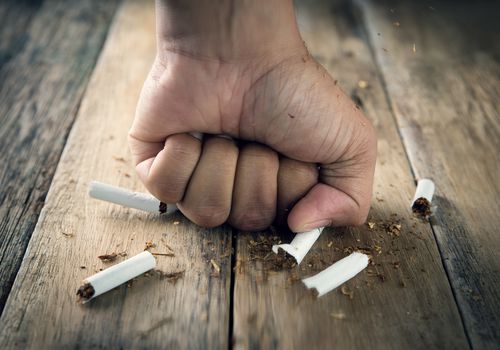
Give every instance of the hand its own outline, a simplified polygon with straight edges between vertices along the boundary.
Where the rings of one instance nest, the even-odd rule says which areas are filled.
[[[322,226],[357,225],[364,222],[369,209],[376,153],[376,140],[373,127],[325,70],[308,53],[297,31],[291,1],[265,1],[257,0],[249,3],[233,2],[231,12],[223,6],[214,7],[210,1],[186,1],[182,7],[176,7],[173,1],[157,1],[158,54],[143,88],[129,139],[138,175],[152,194],[167,203],[177,203],[180,210],[192,221],[202,226],[213,227],[228,221],[235,227],[245,230],[261,230],[287,213],[290,230],[300,232]],[[189,132],[200,132],[206,135],[203,142],[192,136]],[[236,141],[217,136],[222,134],[232,136]]]

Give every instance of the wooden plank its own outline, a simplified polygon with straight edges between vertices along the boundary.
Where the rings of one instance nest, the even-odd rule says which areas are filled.
[[[332,4],[323,0],[298,4],[298,16],[302,34],[311,52],[355,98],[376,126],[379,140],[379,154],[375,177],[375,196],[369,218],[374,227],[327,229],[300,266],[290,270],[272,271],[274,256],[267,256],[258,248],[267,238],[262,238],[257,234],[240,233],[237,241],[234,304],[234,336],[235,348],[326,349],[390,349],[467,348],[468,344],[454,299],[443,268],[435,240],[428,224],[413,217],[409,208],[415,187],[402,144],[382,86],[359,22],[355,21],[350,7],[343,2]],[[344,288],[317,299],[297,279],[316,273],[349,253],[353,249],[368,250],[373,256],[374,264],[353,280],[349,281]],[[363,89],[357,85],[362,79],[369,85]],[[264,232],[263,237],[273,236],[273,232]],[[392,224],[401,226],[392,227],[393,233],[386,228]],[[277,233],[278,238],[284,240],[283,233]]]
[[[22,50],[27,41],[28,36],[27,35],[30,23],[40,7],[42,0],[38,1],[25,1],[8,0],[0,2],[0,22],[2,25],[0,28],[0,68],[20,51]]]
[[[45,1],[38,9],[38,2],[1,2],[0,7],[1,24],[0,35],[0,182],[0,307],[0,313],[3,308],[41,209],[70,127],[73,121],[89,76],[95,64],[116,6],[117,1]]]
[[[151,65],[155,52],[153,3],[136,0],[125,1],[118,13],[84,98],[38,223],[0,321],[0,348],[202,348],[225,348],[228,341],[231,232],[227,227],[211,230],[204,230],[184,221],[180,215],[169,218],[146,214],[89,199],[87,195],[88,182],[95,179],[129,188],[143,190],[133,172],[127,145],[127,131],[131,124],[139,91]],[[155,274],[137,279],[130,287],[122,286],[83,306],[76,303],[76,291],[82,279],[107,266],[97,258],[99,254],[125,251],[130,257],[143,250],[148,239],[158,245],[151,251],[166,252],[168,244],[175,253],[175,257],[158,257],[158,269],[166,273],[184,271],[184,275],[174,283]],[[210,262],[212,258],[220,267],[220,275],[216,274]]]
[[[500,6],[499,2],[439,3],[433,7],[417,2],[365,2],[363,11],[374,48],[374,53],[383,75],[394,113],[416,177],[431,177],[436,182],[437,194],[435,201],[437,210],[431,222],[453,290],[457,300],[470,341],[475,348],[497,348],[500,343],[500,269],[500,237],[498,233],[500,214],[500,104],[500,24],[498,17]],[[397,20],[399,27],[393,25]]]

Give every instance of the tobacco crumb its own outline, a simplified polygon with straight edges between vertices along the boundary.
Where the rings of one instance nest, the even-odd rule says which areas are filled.
[[[413,204],[412,207],[412,212],[416,214],[422,218],[426,218],[432,214],[430,202],[425,198],[423,197],[419,197],[421,198],[416,199]]]
[[[333,241],[330,241],[327,245],[328,249],[329,248],[333,245]]]
[[[387,226],[387,233],[391,235],[391,236],[393,235],[399,237],[401,232],[402,225],[401,224],[397,224],[393,223]]]
[[[126,162],[126,159],[124,157],[114,156],[113,155],[113,159],[120,162]]]
[[[86,269],[86,266],[80,266],[80,269]]]
[[[220,270],[221,272],[220,266],[216,263],[214,259],[211,259],[210,262],[215,272],[214,275],[214,277],[219,277],[220,275]]]
[[[330,316],[335,319],[339,320],[343,320],[347,317],[346,316],[343,312],[338,312],[336,313],[330,313]]]
[[[173,253],[158,253],[152,252],[151,254],[155,256],[160,256],[175,257],[175,254]]]
[[[338,80],[334,80],[334,85],[337,85],[338,84]]]
[[[99,259],[104,262],[110,262],[115,261],[118,255],[116,253],[112,253],[110,254],[106,254],[98,256],[98,260]]]
[[[70,238],[74,236],[74,235],[75,234],[71,233],[62,232],[62,234],[66,237]]]
[[[367,224],[369,228],[370,229],[374,229],[374,228],[376,224],[373,222],[368,222]]]
[[[178,225],[181,223],[179,221],[175,221],[174,220],[173,225]]]
[[[289,113],[288,112],[288,116],[293,119],[294,117],[295,119],[295,116]]]
[[[167,273],[160,270],[153,270],[153,271],[161,280],[166,279],[170,283],[174,284],[175,285],[178,280],[184,276],[185,270],[181,270],[181,271]]]
[[[125,251],[123,252],[118,253],[118,255],[122,257],[126,257],[128,255]]]
[[[132,176],[128,173],[124,173],[124,175],[126,178],[130,178]]]
[[[364,89],[368,87],[368,83],[366,81],[362,80],[361,80],[359,81],[358,82],[358,87],[362,89]]]
[[[340,291],[343,295],[348,296],[349,299],[352,300],[354,296],[354,292],[350,290],[349,289],[346,285],[343,285],[340,290]]]
[[[151,248],[152,248],[156,247],[156,243],[155,245],[152,241],[146,241],[145,244],[144,251],[146,251],[150,249]]]
[[[89,300],[95,293],[95,291],[93,287],[90,283],[86,283],[77,289],[76,295],[78,296],[78,301],[80,302]]]

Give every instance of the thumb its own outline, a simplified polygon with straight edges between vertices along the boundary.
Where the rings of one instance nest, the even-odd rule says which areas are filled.
[[[364,150],[354,158],[348,161],[342,161],[327,165],[323,165],[320,170],[320,181],[294,206],[288,217],[288,225],[293,232],[306,232],[318,227],[333,226],[354,226],[363,224],[369,212],[376,155],[376,142],[374,138],[366,140]]]

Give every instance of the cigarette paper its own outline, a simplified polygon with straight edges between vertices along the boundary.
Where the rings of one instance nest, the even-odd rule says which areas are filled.
[[[94,298],[140,275],[156,267],[156,260],[152,254],[147,251],[145,251],[137,255],[118,264],[113,266],[85,279],[82,286],[78,289],[77,294],[83,304]]]
[[[110,202],[124,206],[153,213],[164,213],[169,214],[177,210],[176,204],[167,204],[162,202],[148,194],[130,191],[126,189],[110,185],[95,181],[92,181],[89,188],[89,195],[94,198],[101,200]]]
[[[435,185],[433,181],[429,179],[420,179],[418,182],[416,190],[415,195],[412,201],[412,205],[416,200],[420,198],[424,198],[428,200],[429,204],[430,203],[432,202],[432,198],[435,190]]]
[[[315,288],[318,293],[318,297],[319,297],[333,290],[355,276],[360,272],[367,267],[369,260],[368,256],[362,253],[354,252],[352,254],[340,260],[324,270],[313,276],[303,279],[302,281],[308,289]]]
[[[279,248],[283,249],[287,253],[294,257],[299,265],[303,259],[320,235],[324,228],[317,228],[311,231],[301,233],[297,233],[296,235],[290,244],[285,244],[273,245],[272,250],[274,253],[278,254]]]

